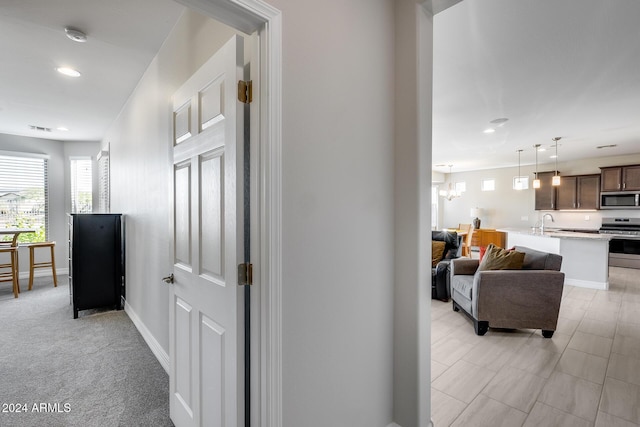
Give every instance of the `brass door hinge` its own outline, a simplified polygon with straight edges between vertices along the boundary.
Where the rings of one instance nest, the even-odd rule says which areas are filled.
[[[253,285],[253,264],[249,263],[238,264],[238,285],[240,286]]]
[[[241,79],[238,83],[238,100],[243,103],[248,104],[252,102],[252,81],[242,81]]]

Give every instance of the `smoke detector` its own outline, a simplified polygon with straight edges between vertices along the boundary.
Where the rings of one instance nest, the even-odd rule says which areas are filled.
[[[87,38],[86,34],[83,32],[75,28],[71,27],[65,27],[65,33],[69,39],[70,39],[76,42],[86,42]]]

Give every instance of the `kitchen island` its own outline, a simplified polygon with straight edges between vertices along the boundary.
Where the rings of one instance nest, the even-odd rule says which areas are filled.
[[[603,290],[607,290],[609,286],[608,276],[609,266],[609,242],[613,236],[604,234],[556,230],[549,230],[541,233],[537,230],[525,230],[503,229],[507,234],[507,247],[523,246],[542,251],[558,254],[563,256],[561,271],[565,273],[565,284],[569,285]]]

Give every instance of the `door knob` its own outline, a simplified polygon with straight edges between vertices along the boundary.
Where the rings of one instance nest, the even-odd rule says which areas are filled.
[[[162,278],[162,281],[168,284],[170,284],[174,283],[174,277],[173,273],[168,276]]]

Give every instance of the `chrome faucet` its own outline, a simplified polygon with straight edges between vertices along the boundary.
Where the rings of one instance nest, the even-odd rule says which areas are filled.
[[[551,220],[551,222],[555,222],[553,217],[550,213],[546,213],[542,216],[540,228],[540,233],[543,234],[544,234],[545,222],[545,218],[548,216]]]

